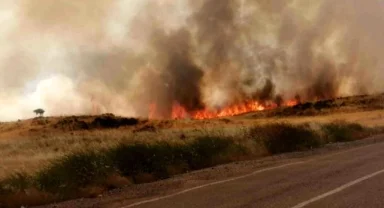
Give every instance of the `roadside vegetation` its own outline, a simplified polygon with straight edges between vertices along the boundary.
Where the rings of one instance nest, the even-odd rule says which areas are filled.
[[[375,134],[382,132],[382,129],[364,127],[358,124],[339,121],[325,124],[305,124],[295,125],[284,123],[269,124],[259,126],[245,127],[230,134],[219,131],[202,131],[196,136],[190,136],[183,133],[178,140],[159,140],[153,138],[154,142],[122,141],[104,148],[88,150],[84,149],[67,154],[53,161],[36,173],[16,173],[0,181],[0,206],[10,207],[31,206],[82,197],[95,197],[107,190],[135,184],[146,183],[168,178],[179,174],[240,160],[254,159],[259,157],[297,151],[303,151],[318,148],[330,143],[354,141]]]

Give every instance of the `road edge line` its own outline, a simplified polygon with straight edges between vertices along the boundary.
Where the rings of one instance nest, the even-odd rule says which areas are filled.
[[[290,163],[278,166],[263,169],[255,171],[251,173],[244,175],[228,179],[214,182],[198,186],[192,188],[186,189],[182,191],[168,195],[151,199],[138,202],[126,206],[120,207],[123,208],[128,208],[148,203],[158,201],[164,199],[170,198],[185,193],[195,190],[207,187],[225,183],[245,178],[254,175],[272,170],[283,168],[299,164],[305,163],[307,161],[300,161],[298,162]]]
[[[303,202],[291,208],[302,208],[312,203],[320,200],[332,195],[340,192],[348,188],[367,180],[376,176],[380,174],[384,173],[384,169],[381,170],[368,175],[362,177],[350,182],[343,185],[339,187],[327,192],[313,198],[309,200]]]
[[[161,200],[169,198],[199,189],[211,186],[225,183],[245,178],[261,173],[269,171],[283,168],[299,164],[302,164],[312,162],[317,160],[320,159],[326,158],[345,153],[350,152],[351,152],[365,148],[376,145],[378,143],[374,143],[374,144],[365,145],[333,153],[321,156],[317,158],[316,158],[295,162],[273,167],[257,170],[248,174],[219,181],[213,182],[206,184],[190,188],[171,194],[146,200],[141,201],[128,205],[120,207],[121,208],[129,208]]]

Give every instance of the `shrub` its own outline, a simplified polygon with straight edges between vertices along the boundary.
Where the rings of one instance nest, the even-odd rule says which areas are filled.
[[[296,151],[303,151],[309,149],[315,148],[320,146],[321,144],[320,136],[315,132],[308,127],[302,125],[298,126],[294,126],[289,124],[271,124],[264,126],[260,127],[256,127],[250,130],[250,135],[260,144],[264,145],[267,150],[272,154],[282,153]]]
[[[112,168],[111,163],[105,155],[105,154],[90,151],[88,152],[84,152],[74,153],[57,160],[48,167],[44,169],[38,173],[35,180],[37,184],[40,189],[46,191],[57,192],[66,194],[73,190],[77,189],[79,187],[84,187],[92,183],[96,183],[106,177],[109,173],[113,171],[113,166]]]
[[[137,177],[143,174],[152,174],[158,178],[166,178],[172,175],[170,169],[177,167],[186,170],[191,169],[198,169],[216,165],[220,163],[228,161],[230,157],[230,152],[236,154],[235,151],[240,152],[241,148],[235,145],[232,140],[213,137],[200,137],[189,143],[182,145],[172,145],[163,142],[152,145],[146,144],[121,144],[115,148],[111,149],[108,154],[115,167],[123,174],[127,176],[131,176],[136,183],[138,182]]]
[[[188,164],[191,169],[199,169],[208,167],[219,164],[225,162],[229,161],[229,154],[231,150],[236,149],[241,150],[241,148],[236,148],[234,142],[228,139],[215,137],[202,137],[198,138],[188,145],[184,146],[181,150],[179,150],[183,160]]]
[[[111,149],[108,154],[115,167],[124,175],[128,176],[132,176],[134,181],[136,182],[135,176],[141,173],[152,173],[156,175],[156,177],[163,178],[169,177],[167,170],[167,165],[171,164],[174,160],[174,147],[167,143],[159,143],[154,145],[144,144],[121,144],[116,147]]]
[[[0,182],[0,194],[13,193],[23,191],[31,187],[32,183],[32,178],[28,175],[25,173],[16,173],[6,178]]]
[[[339,121],[323,125],[322,128],[325,134],[327,143],[328,142],[345,142],[354,140],[360,137],[360,134],[364,132],[365,131],[364,127],[359,124],[355,123],[348,123],[340,121]]]

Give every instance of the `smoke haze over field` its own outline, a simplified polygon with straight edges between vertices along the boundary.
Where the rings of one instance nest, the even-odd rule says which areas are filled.
[[[337,96],[379,92],[384,90],[384,61],[381,57],[384,51],[384,4],[379,0],[320,0],[316,1],[298,0],[104,0],[1,0],[0,8],[0,120],[11,120],[31,117],[35,108],[44,108],[49,115],[85,114],[109,112],[125,116],[147,116],[150,104],[156,103],[162,117],[168,116],[174,103],[178,103],[190,111],[206,108],[218,108],[251,99],[265,101],[279,98],[290,99],[298,95],[304,100],[328,98]]]

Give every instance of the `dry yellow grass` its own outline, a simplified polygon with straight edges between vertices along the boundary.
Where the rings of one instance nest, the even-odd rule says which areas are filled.
[[[278,118],[265,118],[257,119],[241,120],[247,124],[249,123],[264,124],[274,122],[283,122],[295,124],[307,123],[311,122],[318,123],[326,123],[335,121],[340,120],[350,122],[358,123],[365,126],[373,127],[380,126],[384,126],[384,110],[374,110],[370,111],[366,111],[352,112],[343,113],[343,112],[324,115],[310,116],[298,116]]]
[[[154,142],[164,140],[168,142],[178,142],[182,140],[192,138],[207,132],[218,132],[224,134],[236,134],[238,131],[251,125],[261,125],[271,123],[280,123],[282,122],[294,124],[309,123],[325,123],[340,120],[357,123],[371,127],[384,126],[384,110],[360,109],[356,109],[346,112],[338,110],[333,113],[322,114],[313,116],[264,117],[259,117],[246,115],[225,119],[203,120],[204,121],[190,120],[168,121],[146,121],[138,125],[113,129],[69,130],[65,129],[55,128],[52,126],[66,117],[35,119],[6,123],[0,123],[0,178],[4,177],[12,173],[19,171],[24,171],[28,173],[35,172],[52,160],[74,151],[86,149],[101,149],[110,147],[119,143],[122,141],[131,142],[139,141],[143,142]],[[89,116],[84,118],[85,122],[94,118]]]

